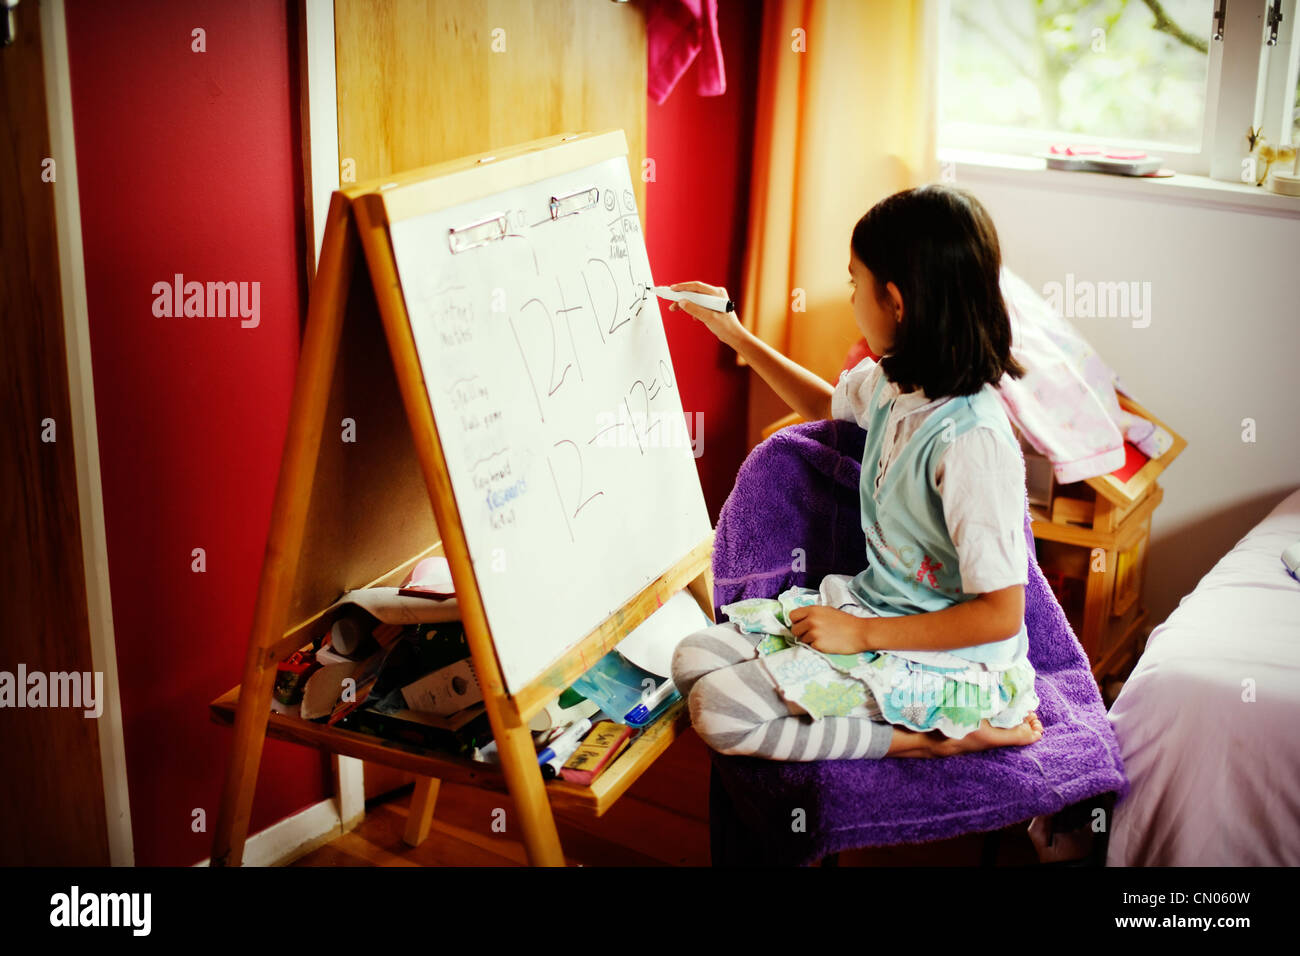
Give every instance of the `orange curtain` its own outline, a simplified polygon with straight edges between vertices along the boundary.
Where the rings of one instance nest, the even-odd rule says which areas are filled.
[[[834,383],[850,346],[859,338],[848,299],[849,241],[854,224],[876,201],[898,190],[936,179],[933,30],[931,2],[899,0],[765,0],[748,233],[740,316],[752,332],[794,360]],[[753,442],[762,426],[790,411],[755,375],[750,391],[749,434]]]

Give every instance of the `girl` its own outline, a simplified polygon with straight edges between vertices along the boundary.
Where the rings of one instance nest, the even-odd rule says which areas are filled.
[[[853,229],[848,266],[855,319],[877,361],[868,357],[831,385],[777,352],[744,328],[735,313],[719,313],[685,301],[669,305],[695,317],[735,350],[805,419],[846,418],[866,429],[860,493],[867,566],[857,576],[827,575],[818,590],[792,587],[776,598],[740,601],[721,608],[730,620],[687,637],[675,651],[671,673],[702,739],[718,752],[800,761],[841,758],[930,757],[1036,742],[1042,734],[1023,618],[1028,555],[1023,523],[1025,500],[1023,458],[994,387],[1003,375],[1025,374],[1010,354],[1011,327],[999,286],[1000,250],[994,226],[982,205],[964,190],[930,184],[887,197],[867,212]],[[725,289],[684,281],[671,287],[726,296]]]

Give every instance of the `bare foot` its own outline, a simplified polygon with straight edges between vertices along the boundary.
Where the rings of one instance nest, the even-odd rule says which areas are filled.
[[[935,756],[948,756],[963,753],[980,751],[1005,746],[1022,746],[1031,744],[1042,738],[1043,729],[1035,712],[1030,711],[1020,725],[1013,728],[994,728],[987,719],[983,720],[978,728],[962,738],[946,738],[934,745]]]

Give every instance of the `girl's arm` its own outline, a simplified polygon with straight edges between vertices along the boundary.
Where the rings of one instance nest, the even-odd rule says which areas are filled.
[[[894,617],[858,618],[863,650],[927,650],[942,651],[1005,640],[1017,634],[1023,622],[1025,585],[1014,585],[1003,589],[980,594],[973,599],[938,611],[917,613]]]
[[[784,401],[797,413],[809,421],[831,418],[831,398],[834,386],[780,353],[744,327],[735,313],[720,313],[684,300],[670,305],[669,311],[682,310],[699,320],[725,344],[737,351]],[[693,281],[675,283],[669,287],[676,291],[695,291],[727,298],[726,289]]]
[[[831,418],[831,402],[834,386],[782,354],[741,325],[734,334],[734,341],[724,340],[735,349],[791,408],[805,419],[814,421]]]

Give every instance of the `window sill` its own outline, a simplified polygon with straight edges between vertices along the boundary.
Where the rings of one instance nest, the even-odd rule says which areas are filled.
[[[1213,180],[1203,176],[1180,174],[1165,178],[1128,177],[1102,173],[1085,173],[1048,169],[1044,160],[1032,157],[987,153],[947,148],[937,151],[940,164],[951,163],[956,182],[1004,184],[1044,189],[1130,197],[1159,202],[1176,202],[1278,216],[1300,218],[1300,198],[1277,194],[1266,188]]]

